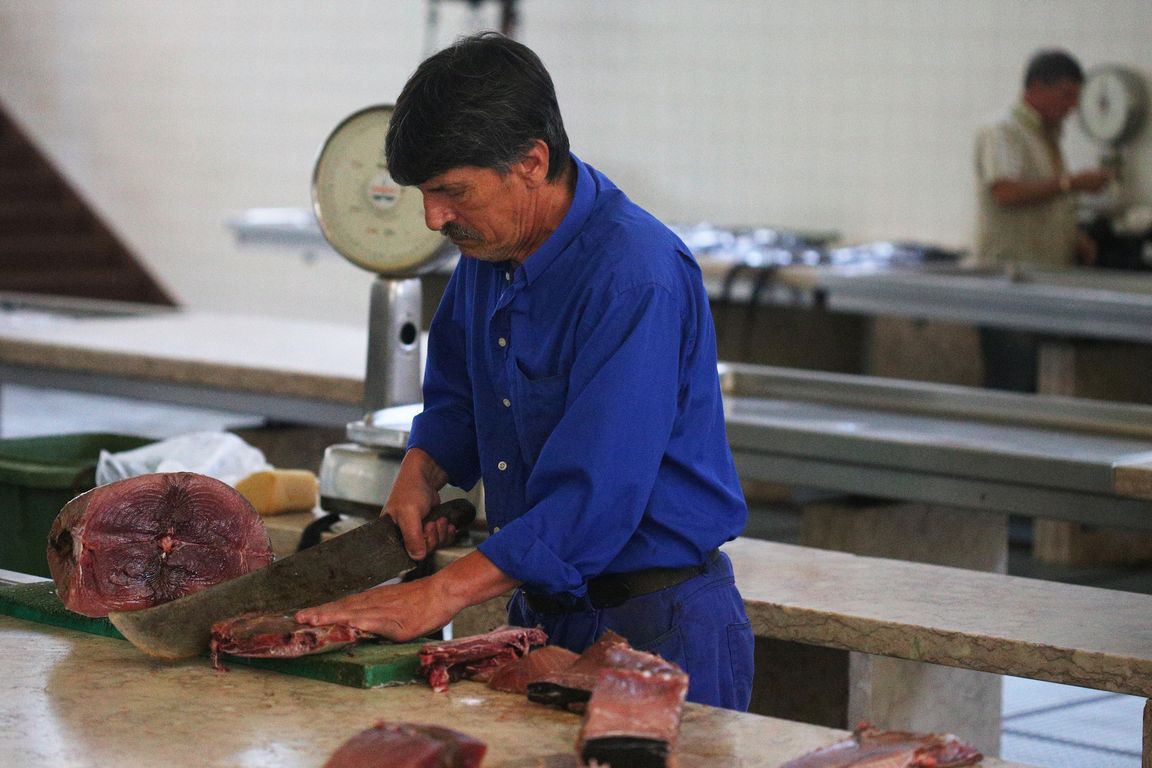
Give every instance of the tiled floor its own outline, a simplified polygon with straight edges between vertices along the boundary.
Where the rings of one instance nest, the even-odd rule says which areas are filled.
[[[1059,768],[1140,768],[1141,732],[1144,700],[1136,697],[1017,678],[1005,678],[1002,747],[1002,756],[1029,764]]]
[[[1001,756],[1006,759],[1049,768],[1140,768],[1143,699],[1017,678],[1004,678],[1004,726]],[[143,403],[129,400],[13,386],[0,387],[0,438],[83,432],[114,432],[159,438],[195,431],[252,426],[259,421],[244,415]],[[1036,565],[1028,556],[1026,523],[1016,520],[1013,525],[1013,545],[1008,570],[1014,574],[1152,594],[1152,568],[1064,568]],[[798,517],[787,509],[757,508],[748,534],[781,541],[796,541],[799,532]]]

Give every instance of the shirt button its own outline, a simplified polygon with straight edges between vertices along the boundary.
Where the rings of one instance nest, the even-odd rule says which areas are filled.
[[[498,346],[502,347],[502,348],[507,346],[507,342],[506,338],[502,337],[501,337],[497,339]]]
[[[505,273],[505,277],[506,281],[510,281],[512,279],[512,275],[511,271],[506,271]]]
[[[506,470],[508,466],[506,462],[505,461],[502,461],[498,462],[497,467],[500,471],[504,471]]]
[[[500,526],[496,526],[492,528],[492,533],[497,533],[501,530]]]
[[[511,404],[510,399],[506,398],[502,399],[502,404],[506,407],[510,407]]]

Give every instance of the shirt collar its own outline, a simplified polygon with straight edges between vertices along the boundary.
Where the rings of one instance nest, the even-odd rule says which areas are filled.
[[[1061,135],[1061,125],[1050,129],[1044,122],[1040,115],[1035,109],[1022,100],[1015,105],[1013,112],[1018,121],[1031,130],[1043,136],[1057,138]]]
[[[573,171],[576,175],[576,182],[572,203],[558,228],[521,265],[524,280],[530,283],[547,269],[575,238],[583,228],[592,211],[596,196],[596,185],[589,167],[572,153]]]

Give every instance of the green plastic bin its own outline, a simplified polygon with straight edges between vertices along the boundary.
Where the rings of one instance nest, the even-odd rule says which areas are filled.
[[[69,435],[0,439],[0,569],[50,577],[46,560],[47,539],[52,523],[62,507],[75,496],[94,487],[96,465],[101,450],[116,452],[134,449],[155,441],[145,438],[115,434],[80,433]]]

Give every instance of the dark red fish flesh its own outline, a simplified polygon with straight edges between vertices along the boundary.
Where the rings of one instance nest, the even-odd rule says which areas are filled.
[[[446,691],[450,682],[463,678],[486,681],[499,665],[526,654],[531,648],[546,645],[547,635],[542,629],[504,626],[487,633],[446,641],[431,642],[422,646],[419,653],[420,671],[428,680],[434,691],[441,692]]]
[[[977,764],[984,758],[979,751],[950,734],[884,731],[863,723],[854,733],[852,738],[819,749],[785,764],[780,768],[958,768]]]
[[[382,721],[354,736],[336,750],[322,768],[478,768],[486,752],[486,744],[472,737],[443,727],[402,722],[392,723]]]
[[[504,663],[495,670],[487,684],[491,689],[523,695],[527,693],[529,684],[539,680],[549,674],[569,668],[579,658],[577,654],[559,646],[547,645],[530,652],[524,656]]]
[[[192,472],[148,474],[100,486],[69,501],[58,514],[49,533],[47,560],[60,600],[68,610],[94,617],[106,616],[110,611],[129,611],[152,607],[264,567],[272,561],[273,555],[265,525],[247,500],[230,486],[213,478]]]
[[[347,625],[333,624],[316,626],[296,623],[293,612],[285,614],[250,613],[215,623],[212,627],[210,644],[212,664],[215,669],[223,669],[218,659],[221,653],[235,656],[261,658],[290,658],[333,651],[374,635]]]

